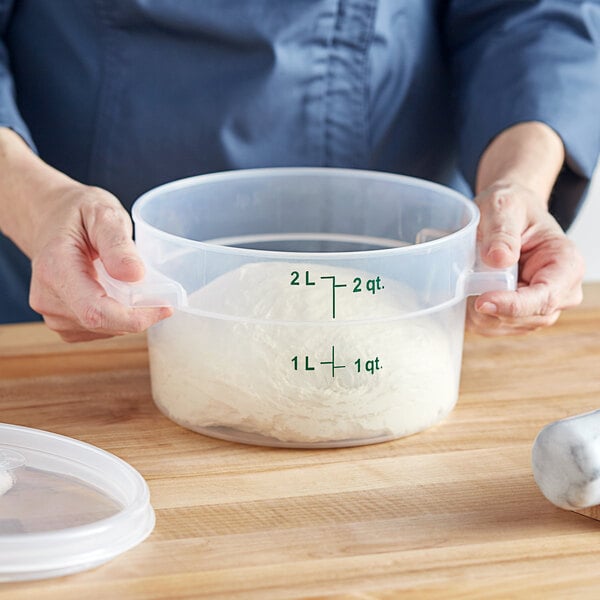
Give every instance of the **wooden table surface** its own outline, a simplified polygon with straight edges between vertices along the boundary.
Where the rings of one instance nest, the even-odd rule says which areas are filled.
[[[116,454],[138,469],[148,482],[157,516],[156,530],[144,543],[96,570],[40,582],[0,585],[0,600],[105,599],[255,598],[263,600],[288,598],[383,599],[408,598],[600,598],[600,521],[553,507],[537,490],[530,467],[530,452],[535,435],[547,422],[600,407],[600,285],[587,285],[583,306],[565,313],[554,327],[524,337],[495,339],[466,336],[461,391],[457,408],[442,424],[415,436],[373,446],[319,451],[251,447],[204,437],[175,425],[159,413],[151,401],[145,336],[132,336],[86,344],[66,345],[39,323],[0,327],[0,420],[75,437]]]

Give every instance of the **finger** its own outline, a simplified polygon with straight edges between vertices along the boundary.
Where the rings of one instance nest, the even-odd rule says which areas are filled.
[[[109,304],[116,304],[116,311],[112,311],[110,305],[108,309],[100,302],[94,303],[92,308],[84,308],[83,316],[75,313],[73,318],[65,317],[59,314],[45,314],[44,319],[49,328],[57,333],[66,341],[71,342],[105,338],[128,333],[138,333],[145,330],[155,323],[171,315],[171,310],[154,309],[144,308],[126,309],[125,314],[121,314],[121,305],[108,298]]]
[[[495,327],[488,327],[479,325],[475,326],[471,323],[467,329],[471,332],[484,337],[495,337],[520,336],[527,335],[546,327],[548,325],[534,326],[522,326],[514,324],[511,325],[505,324]]]
[[[121,206],[104,203],[91,206],[84,211],[83,216],[84,224],[91,244],[102,261],[108,273],[113,277],[122,281],[134,282],[143,278],[144,272],[144,266],[139,256],[132,238],[132,225],[128,214]]]
[[[507,317],[515,319],[539,315],[549,314],[557,310],[558,306],[551,306],[551,297],[549,286],[544,284],[536,284],[522,287],[514,292],[491,292],[483,294],[475,301],[475,309],[482,314],[489,315]]]
[[[527,217],[524,203],[519,203],[512,194],[505,190],[498,189],[486,193],[478,200],[481,216],[478,232],[481,258],[488,266],[499,268],[506,268],[517,262],[520,254],[521,236],[526,227]]]
[[[114,335],[129,333],[138,333],[147,329],[152,325],[172,314],[172,309],[165,307],[157,308],[141,307],[137,308],[123,306],[115,300],[105,295],[101,287],[99,292],[91,289],[87,290],[83,289],[81,294],[73,300],[73,310],[82,328],[89,331]]]
[[[468,312],[467,321],[467,329],[481,335],[488,336],[515,335],[529,333],[553,325],[560,318],[561,311],[557,311],[549,315],[539,316],[541,315],[518,319],[514,319],[506,317],[488,316],[473,310]]]
[[[110,334],[97,332],[93,332],[82,329],[80,324],[77,321],[51,315],[45,315],[44,320],[49,329],[55,332],[65,341],[71,343],[82,342],[109,338],[116,334]]]
[[[544,283],[540,283],[521,287],[516,292],[491,292],[483,294],[475,301],[475,309],[482,314],[517,319],[535,316],[548,316],[559,310],[567,307],[569,303],[559,301],[554,287]]]
[[[64,341],[71,342],[87,341],[111,337],[110,334],[91,332],[84,329],[70,309],[61,299],[57,297],[53,290],[48,289],[44,295],[44,299],[43,306],[37,307],[39,312],[43,315],[44,320],[49,329],[59,334]]]
[[[77,330],[67,332],[58,332],[63,341],[70,343],[74,343],[87,342],[105,339],[108,339],[114,337],[114,334],[103,334],[83,331]]]
[[[563,235],[562,237],[547,241],[542,249],[538,249],[530,252],[525,251],[523,255],[521,274],[522,280],[530,284],[546,284],[562,291],[559,298],[562,309],[581,302],[581,285],[585,271],[585,264],[583,258],[574,243]]]

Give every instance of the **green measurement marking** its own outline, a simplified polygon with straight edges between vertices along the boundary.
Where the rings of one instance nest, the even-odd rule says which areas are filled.
[[[294,370],[308,372],[315,371],[316,367],[312,365],[331,365],[331,376],[335,378],[335,370],[348,367],[352,370],[352,365],[356,373],[364,373],[374,375],[383,368],[382,362],[379,356],[367,359],[358,358],[350,365],[340,364],[336,364],[335,351],[335,347],[331,345],[331,360],[317,362],[313,362],[314,358],[309,357],[309,355],[304,355],[304,362],[301,357],[297,355],[291,358]]]
[[[320,364],[322,365],[326,365],[330,364],[331,366],[331,373],[332,377],[335,377],[335,369],[344,368],[346,368],[345,365],[336,365],[335,362],[335,349],[333,345],[331,348],[331,361],[321,361]]]
[[[332,280],[332,318],[335,319],[336,317],[336,288],[347,287],[347,284],[336,284],[335,280],[335,276],[322,276],[319,278],[324,280],[328,279]]]
[[[352,282],[351,288],[353,294],[362,293],[374,295],[379,294],[384,288],[381,277],[377,276],[370,279],[364,279],[360,277],[355,277]],[[307,287],[315,286],[317,282],[312,278],[309,270],[305,270],[303,278],[300,271],[291,271],[290,275],[291,279],[289,285],[300,287],[300,286]],[[331,280],[332,313],[332,319],[336,319],[336,288],[343,288],[349,285],[345,283],[337,283],[335,275],[320,276],[320,280]]]

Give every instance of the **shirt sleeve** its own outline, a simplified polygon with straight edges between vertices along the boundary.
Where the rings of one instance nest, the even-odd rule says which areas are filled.
[[[581,204],[598,159],[600,143],[600,0],[540,0],[536,2],[496,0],[454,0],[447,3],[444,26],[453,76],[460,145],[460,166],[467,180],[473,188],[480,157],[491,140],[503,130],[519,122],[540,121],[550,126],[562,138],[566,151],[566,161],[552,193],[550,209],[564,229],[571,224]]]
[[[5,35],[13,4],[13,0],[0,0],[0,126],[7,127],[13,130],[21,136],[31,148],[35,151],[35,146],[30,133],[18,110],[15,93],[15,88],[10,69],[10,63],[8,51],[5,42]]]

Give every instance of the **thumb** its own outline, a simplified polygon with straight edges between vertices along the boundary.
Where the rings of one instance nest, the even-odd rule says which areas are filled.
[[[121,205],[111,202],[94,205],[91,215],[84,215],[84,222],[91,245],[104,265],[109,275],[118,280],[129,282],[140,281],[144,275],[144,266],[132,238],[132,225],[129,215]]]
[[[495,268],[506,268],[516,263],[520,256],[522,234],[526,227],[526,211],[523,203],[519,202],[509,190],[495,189],[491,191],[485,191],[476,198],[481,214],[478,232],[481,258],[486,265]]]

